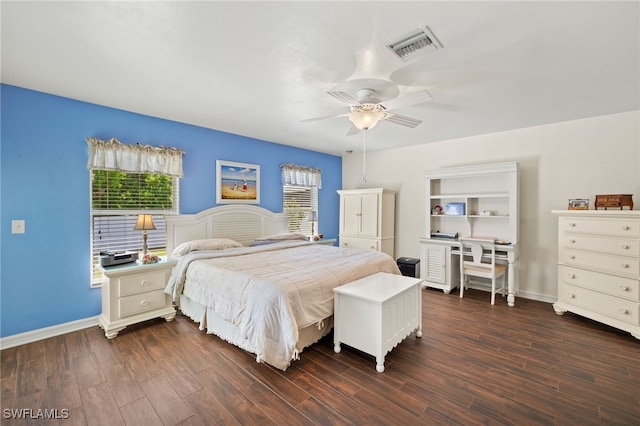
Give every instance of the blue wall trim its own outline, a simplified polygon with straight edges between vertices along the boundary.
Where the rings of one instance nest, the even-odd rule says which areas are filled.
[[[294,163],[323,169],[323,188],[319,191],[321,232],[328,238],[337,238],[339,201],[336,190],[340,189],[342,180],[342,161],[339,157],[115,109],[7,85],[0,84],[1,125],[0,138],[0,225],[0,338],[98,315],[101,310],[101,291],[89,287],[90,266],[89,243],[89,172],[86,167],[88,154],[85,138],[91,136],[106,140],[114,137],[122,142],[172,146],[185,150],[183,164],[185,175],[180,182],[180,213],[194,213],[216,205],[216,159],[257,164],[261,167],[261,206],[273,211],[282,211],[282,186],[279,166],[283,163]],[[26,234],[11,234],[11,222],[14,218],[26,220]]]

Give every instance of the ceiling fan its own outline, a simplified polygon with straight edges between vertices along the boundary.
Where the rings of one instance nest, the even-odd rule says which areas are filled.
[[[432,97],[427,90],[422,90],[388,100],[383,102],[374,96],[376,90],[368,88],[357,90],[355,98],[348,94],[342,91],[332,91],[326,92],[331,96],[349,105],[350,109],[348,112],[304,120],[305,122],[325,119],[330,118],[347,117],[353,124],[347,135],[357,134],[360,130],[368,130],[376,126],[379,121],[384,120],[393,123],[413,128],[423,122],[421,120],[394,113],[390,111],[400,108],[428,101],[432,99]]]

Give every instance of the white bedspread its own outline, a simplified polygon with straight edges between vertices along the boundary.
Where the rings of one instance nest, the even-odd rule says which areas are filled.
[[[295,355],[298,329],[317,323],[333,314],[334,301],[333,288],[378,272],[400,273],[395,261],[385,253],[342,248],[299,242],[289,242],[256,247],[250,247],[208,252],[193,252],[182,258],[174,270],[166,290],[176,300],[181,293],[198,303],[214,310],[221,317],[239,328],[243,337],[249,340],[255,348],[258,359],[284,370]]]

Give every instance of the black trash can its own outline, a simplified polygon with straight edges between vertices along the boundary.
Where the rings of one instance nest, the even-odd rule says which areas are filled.
[[[402,257],[397,259],[397,264],[400,270],[402,275],[412,277],[419,278],[420,272],[419,268],[420,260],[416,258]]]

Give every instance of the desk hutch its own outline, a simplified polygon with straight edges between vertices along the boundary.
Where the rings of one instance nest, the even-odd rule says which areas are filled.
[[[509,293],[507,298],[509,306],[514,306],[517,284],[517,262],[519,255],[518,189],[519,185],[519,168],[517,162],[498,163],[453,167],[425,172],[425,237],[421,238],[421,276],[426,286],[441,289],[446,293],[459,286],[459,243],[457,238],[441,238],[442,234],[461,236],[476,236],[495,238],[499,245],[497,250],[508,264],[508,281]],[[461,205],[465,208],[450,208]]]

